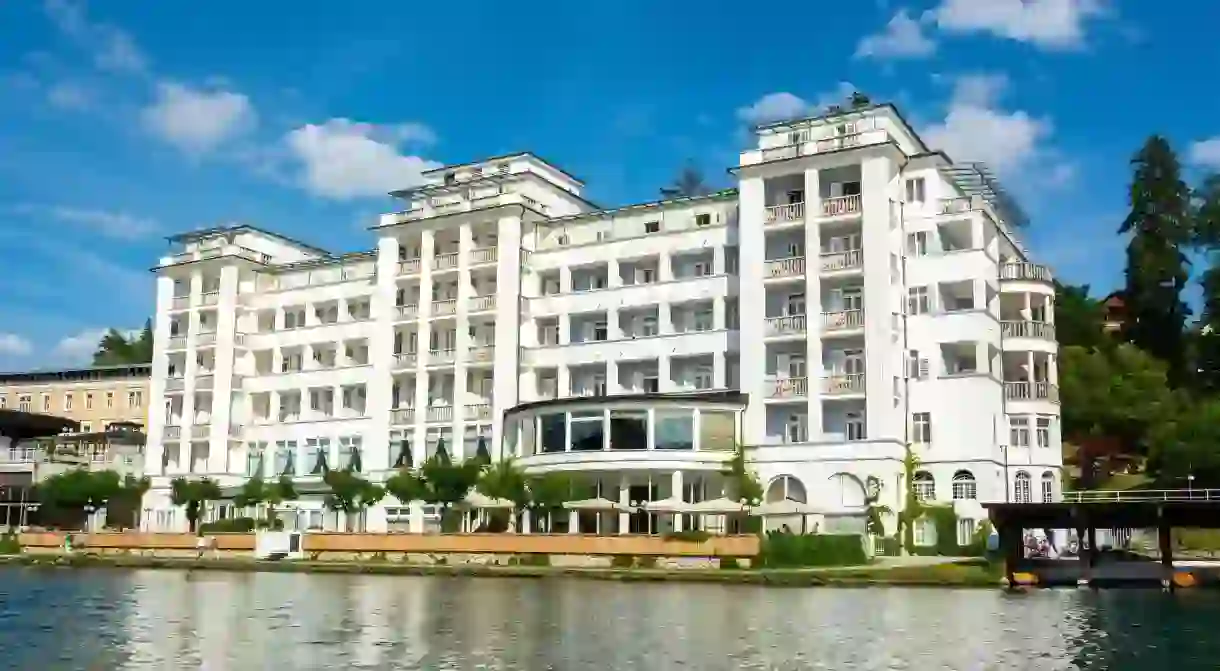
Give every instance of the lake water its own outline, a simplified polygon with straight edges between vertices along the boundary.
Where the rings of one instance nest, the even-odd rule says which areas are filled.
[[[581,581],[154,571],[0,568],[0,669],[80,670],[143,669],[286,670],[327,669],[666,670],[909,669],[913,671],[1007,669],[1214,670],[1220,660],[1220,641],[1213,624],[1220,620],[1220,594],[1208,592],[1108,591],[1055,590],[1008,596],[999,590],[867,589],[782,589],[741,586]]]

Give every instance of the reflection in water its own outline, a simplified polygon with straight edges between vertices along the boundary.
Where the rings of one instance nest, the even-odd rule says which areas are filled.
[[[1220,616],[1220,595],[1204,593],[1046,591],[1014,596],[991,590],[823,589],[770,589],[742,586],[532,580],[144,571],[46,571],[0,568],[0,669],[482,669],[509,670],[698,669],[702,670],[895,669],[930,670],[1055,669],[1213,669],[1220,656],[1220,640],[1205,629]]]

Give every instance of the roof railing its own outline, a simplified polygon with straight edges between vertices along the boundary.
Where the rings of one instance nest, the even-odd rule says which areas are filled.
[[[1171,490],[1137,490],[1079,491],[1063,493],[1063,501],[1067,503],[1084,503],[1145,502],[1170,502],[1215,501],[1220,502],[1220,489],[1175,489]]]

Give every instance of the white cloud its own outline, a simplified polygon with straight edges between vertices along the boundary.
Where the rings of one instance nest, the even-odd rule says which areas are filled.
[[[750,106],[737,109],[737,115],[741,120],[753,124],[764,124],[782,120],[800,117],[806,115],[810,109],[809,103],[796,95],[786,92],[779,92],[765,95]]]
[[[89,51],[97,68],[113,72],[137,74],[147,71],[147,60],[132,38],[124,31],[114,26],[90,21],[85,11],[84,4],[65,0],[44,0],[44,11],[62,33]]]
[[[55,345],[53,353],[57,358],[62,359],[64,363],[79,364],[88,363],[91,359],[99,344],[102,337],[107,333],[108,329],[104,328],[90,328],[79,331],[75,334],[63,338]]]
[[[11,208],[14,212],[33,217],[44,217],[80,226],[105,237],[123,240],[135,240],[157,232],[159,226],[156,221],[119,211],[110,211],[57,205],[53,206],[22,204]]]
[[[843,106],[847,104],[851,95],[858,90],[853,83],[846,81],[840,81],[833,88],[818,95],[816,99],[811,113],[816,113],[823,112],[833,105]]]
[[[1209,139],[1195,142],[1191,144],[1188,150],[1188,160],[1190,163],[1214,170],[1220,170],[1220,135]]]
[[[339,200],[384,195],[391,191],[417,185],[423,181],[421,173],[441,165],[416,155],[405,155],[399,151],[399,146],[406,142],[425,143],[434,140],[433,132],[421,124],[380,125],[353,121],[345,118],[332,118],[321,124],[308,124],[291,131],[284,137],[289,154],[300,164],[300,183],[310,192],[321,197]]]
[[[942,30],[959,33],[988,32],[996,36],[1033,44],[1048,49],[1066,49],[1078,47],[1084,42],[1085,23],[1107,12],[1105,0],[942,0],[941,4],[925,16],[930,19],[934,19]]]
[[[1002,76],[986,75],[970,75],[957,78],[945,120],[928,128],[923,137],[931,147],[945,151],[956,161],[981,161],[1000,173],[1010,173],[1028,164],[1037,157],[1046,155],[1045,143],[1054,130],[1050,120],[1035,118],[1023,111],[1005,111],[999,107],[999,99],[1008,83]]]
[[[78,84],[67,82],[61,82],[50,87],[47,91],[47,99],[54,106],[62,109],[73,110],[79,110],[87,108],[91,105],[92,99],[88,89]]]
[[[183,151],[192,154],[208,153],[257,124],[257,115],[248,97],[242,94],[226,90],[195,89],[176,82],[160,82],[157,87],[157,94],[154,102],[140,113],[144,125],[153,134]]]
[[[923,24],[918,20],[912,18],[906,9],[901,9],[893,17],[882,32],[865,37],[858,43],[855,58],[873,58],[878,60],[927,57],[936,51],[936,43],[923,33]]]
[[[24,356],[28,355],[33,351],[33,347],[29,340],[16,334],[0,332],[0,354],[15,356]]]

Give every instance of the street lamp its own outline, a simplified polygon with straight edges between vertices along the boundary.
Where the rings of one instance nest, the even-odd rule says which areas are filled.
[[[92,517],[97,508],[94,503],[94,502],[91,498],[87,500],[83,510],[86,512],[85,529],[87,533],[91,531],[92,521]]]

